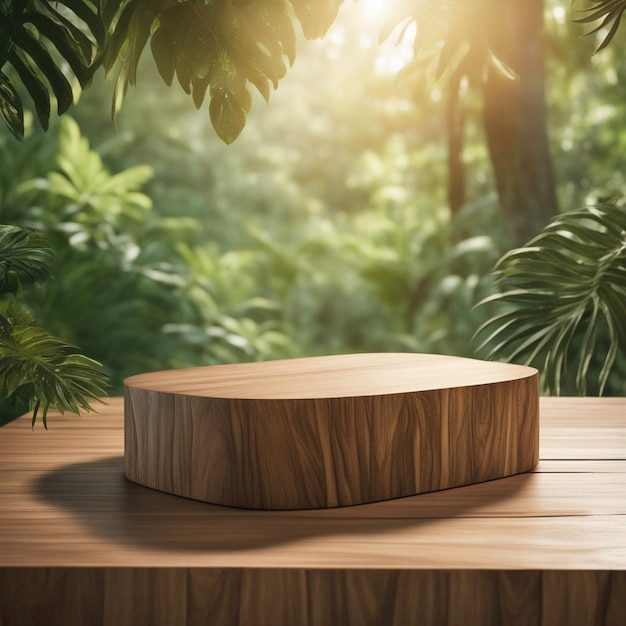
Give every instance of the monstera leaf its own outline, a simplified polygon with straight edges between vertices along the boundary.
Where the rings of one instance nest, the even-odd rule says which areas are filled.
[[[85,0],[60,0],[53,2],[46,0],[5,0],[0,5],[0,114],[10,131],[18,138],[22,138],[24,133],[24,108],[17,80],[21,82],[33,101],[39,121],[44,129],[48,128],[52,100],[56,101],[57,114],[65,112],[73,102],[73,87],[63,68],[68,65],[81,87],[86,86],[92,75],[97,48],[104,43],[104,29],[95,3]]]
[[[58,114],[63,114],[73,102],[73,90],[64,68],[68,65],[81,87],[86,86],[96,68],[102,64],[107,72],[120,65],[112,105],[113,117],[121,106],[128,86],[136,84],[137,68],[142,54],[148,43],[162,79],[169,85],[176,79],[198,109],[209,92],[209,116],[218,134],[227,144],[233,142],[244,127],[251,104],[250,84],[267,99],[296,57],[296,26],[299,21],[306,38],[322,37],[335,18],[342,0],[60,0],[7,0],[0,4],[0,114],[13,134],[20,139],[24,133],[24,113],[20,92],[15,83],[17,76],[32,98],[41,124],[47,130],[51,108],[51,95],[56,101]]]

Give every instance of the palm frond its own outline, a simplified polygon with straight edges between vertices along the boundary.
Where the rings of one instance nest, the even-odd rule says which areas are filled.
[[[38,327],[30,316],[12,301],[1,308],[0,321],[0,394],[9,401],[27,404],[33,412],[32,423],[34,427],[40,410],[44,427],[47,428],[47,415],[49,408],[53,407],[62,412],[69,411],[77,414],[81,410],[92,411],[91,402],[105,395],[106,379],[103,375],[101,365],[76,351],[73,347]]]
[[[38,234],[14,226],[0,225],[0,395],[11,402],[29,406],[33,413],[33,427],[40,409],[45,427],[48,409],[53,406],[62,412],[67,410],[78,413],[80,409],[91,410],[90,402],[104,395],[107,383],[100,364],[81,354],[66,342],[53,336],[38,326],[34,318],[16,302],[16,296],[22,296],[22,289],[48,278],[55,254],[47,245],[46,240]]]
[[[0,296],[7,293],[15,294],[22,288],[36,283],[49,276],[54,259],[54,252],[49,248],[41,235],[11,225],[0,225]]]
[[[591,360],[600,358],[601,366],[597,387],[601,395],[619,351],[626,349],[626,208],[616,203],[575,210],[559,216],[525,247],[511,251],[501,259],[496,267],[496,282],[499,292],[483,301],[478,306],[504,305],[505,310],[489,319],[476,333],[482,341],[479,349],[487,349],[487,358],[498,358],[533,365],[542,371],[546,392],[558,394],[568,374],[573,374],[578,392],[584,396],[590,384],[589,373]]]
[[[595,52],[598,52],[608,46],[614,37],[620,25],[621,20],[626,9],[626,0],[589,0],[590,6],[579,11],[585,15],[572,20],[575,22],[585,24],[596,22],[601,22],[587,34],[592,34],[606,29],[606,32],[603,37]]]

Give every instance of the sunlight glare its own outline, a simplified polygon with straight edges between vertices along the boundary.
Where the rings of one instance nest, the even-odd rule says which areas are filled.
[[[407,29],[404,36],[401,41],[397,41],[392,37],[383,43],[379,45],[379,52],[376,61],[376,71],[380,74],[397,74],[413,57],[413,47],[412,42],[415,36],[416,28],[416,24],[411,24]]]
[[[552,8],[552,13],[557,23],[562,24],[565,22],[566,15],[566,11],[564,7],[559,5]]]
[[[413,58],[413,42],[416,32],[415,24],[410,24],[405,28],[403,38],[399,37],[399,28],[395,29],[383,42],[379,41],[381,31],[391,8],[388,0],[354,0],[343,4],[338,18],[319,43],[325,50],[324,54],[330,61],[337,61],[346,57],[355,46],[364,51],[372,51],[374,58],[373,70],[379,75],[394,76]]]
[[[388,10],[389,6],[388,0],[357,0],[357,4],[364,18],[373,21],[378,21],[384,18]]]
[[[414,24],[408,27],[401,41],[397,40],[397,31],[380,44],[378,40],[381,29],[388,18],[392,6],[388,0],[355,0],[352,5],[355,17],[366,28],[359,38],[359,45],[364,48],[378,47],[378,53],[375,64],[375,71],[379,74],[394,75],[411,60],[413,54],[412,49],[412,43],[415,33]]]

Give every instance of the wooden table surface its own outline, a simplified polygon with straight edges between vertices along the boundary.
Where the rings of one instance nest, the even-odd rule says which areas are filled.
[[[50,414],[48,432],[39,427],[33,432],[26,416],[0,429],[0,626],[20,626],[45,615],[48,624],[236,624],[472,624],[468,615],[486,624],[503,623],[503,615],[513,615],[517,624],[626,624],[626,398],[541,398],[540,463],[533,472],[476,485],[371,504],[327,510],[264,512],[225,508],[154,491],[127,481],[123,475],[123,399],[112,398],[95,413],[81,417]]]

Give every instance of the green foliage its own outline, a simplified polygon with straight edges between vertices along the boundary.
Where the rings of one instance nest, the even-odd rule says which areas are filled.
[[[27,127],[23,144],[0,142],[0,208],[4,220],[36,228],[47,235],[58,256],[57,279],[25,294],[30,312],[46,322],[46,328],[102,362],[118,394],[125,376],[153,369],[314,354],[393,350],[470,354],[469,338],[493,311],[490,306],[472,307],[487,294],[492,280],[487,273],[508,245],[499,228],[487,153],[483,141],[478,96],[471,88],[467,94],[466,142],[463,156],[467,169],[467,205],[454,218],[445,206],[446,162],[441,138],[445,132],[441,81],[467,61],[463,46],[444,63],[420,50],[422,70],[428,65],[434,79],[446,67],[442,77],[422,91],[393,91],[393,72],[378,67],[377,24],[367,34],[362,22],[351,19],[349,2],[335,30],[324,40],[298,49],[298,60],[267,108],[254,106],[246,116],[248,128],[235,144],[225,147],[210,131],[211,116],[189,110],[186,92],[165,87],[163,50],[142,55],[135,74],[142,86],[118,114],[116,135],[102,106],[112,88],[98,74],[74,114],[95,150],[73,124],[53,121],[48,142]],[[559,171],[562,206],[578,206],[589,197],[606,197],[622,193],[625,146],[623,45],[617,37],[608,49],[590,59],[594,38],[579,38],[569,20],[549,21],[557,0],[547,4],[552,133]],[[605,322],[589,365],[587,391],[592,391],[612,342]],[[174,20],[176,60],[170,82],[185,80],[183,26]],[[119,47],[130,80],[140,49],[131,50],[128,38]],[[619,368],[625,364],[618,354],[604,391],[619,392]],[[441,43],[451,34],[418,22],[420,42],[428,34]],[[198,2],[169,3],[181,13],[206,9]],[[109,12],[110,32],[131,27],[131,11],[126,25]],[[152,44],[162,22],[154,19],[144,45]],[[441,15],[454,4],[420,3]],[[583,342],[584,332],[572,341],[572,350]],[[569,375],[560,390],[571,390]],[[135,164],[150,163],[154,176],[146,169]],[[247,3],[232,3],[237,12]],[[263,100],[250,89],[253,101]]]
[[[272,85],[275,89],[296,57],[296,24],[300,24],[306,37],[321,37],[335,18],[341,0],[260,0],[253,2],[190,0],[60,0],[61,8],[46,0],[8,0],[0,6],[0,114],[13,135],[21,139],[24,134],[24,107],[13,77],[2,71],[9,64],[32,98],[42,127],[48,129],[51,95],[55,97],[59,116],[73,103],[73,87],[63,71],[66,63],[82,87],[87,86],[95,70],[102,64],[108,73],[119,62],[119,73],[113,96],[113,116],[119,110],[128,86],[136,83],[139,60],[148,42],[155,62],[164,81],[170,86],[175,76],[184,91],[190,95],[196,108],[201,107],[208,89],[210,118],[219,136],[227,143],[234,141],[244,127],[252,102],[248,85],[252,85],[268,100]]]
[[[19,79],[34,102],[38,118],[43,128],[48,129],[52,97],[56,102],[58,114],[64,113],[74,101],[73,88],[65,73],[65,65],[69,67],[82,88],[90,81],[95,66],[94,61],[98,46],[104,44],[104,32],[97,8],[98,3],[87,0],[61,0],[53,3],[47,0],[5,0],[0,6],[0,114],[9,130],[19,139],[24,136],[24,105],[16,83],[15,74]],[[4,72],[6,65],[11,66],[13,73]]]
[[[235,144],[224,147],[208,130],[206,116],[186,114],[183,92],[164,89],[144,58],[141,93],[127,102],[118,120],[118,134],[113,140],[99,134],[109,163],[124,164],[149,161],[155,166],[155,178],[146,186],[154,200],[154,212],[175,219],[192,214],[198,223],[198,242],[176,250],[184,252],[181,272],[188,284],[176,297],[191,302],[194,313],[170,321],[154,335],[169,346],[180,366],[289,356],[367,351],[408,350],[470,354],[469,339],[485,316],[471,308],[486,292],[486,275],[505,248],[501,236],[480,237],[498,224],[495,198],[488,192],[487,155],[474,138],[465,156],[472,169],[468,176],[468,196],[475,202],[455,221],[445,207],[445,157],[439,141],[443,127],[435,100],[421,101],[419,108],[395,91],[392,73],[375,71],[378,49],[361,45],[362,24],[351,20],[347,5],[341,24],[342,44],[337,33],[303,48],[288,81],[281,85],[269,108],[252,108],[248,128]],[[100,134],[104,125],[94,122],[106,87],[98,85],[80,101],[81,126]],[[384,278],[376,279],[374,269],[389,252],[398,254],[394,267],[408,276],[406,283],[389,283],[389,294],[383,298]],[[467,239],[480,244],[474,251],[456,244]],[[407,243],[401,251],[394,251],[394,237]],[[373,23],[371,39],[374,43],[379,25]],[[247,306],[262,299],[263,307]],[[107,327],[113,342],[116,329]]]
[[[28,406],[33,413],[32,422],[34,427],[40,408],[44,425],[47,429],[47,414],[50,406],[59,410],[79,413],[81,409],[91,411],[90,402],[104,395],[106,383],[100,364],[77,352],[74,347],[37,326],[34,318],[15,302],[15,296],[20,296],[23,288],[32,286],[48,277],[54,259],[54,255],[41,236],[13,226],[1,225],[0,230],[0,396],[10,402]]]
[[[406,186],[387,185],[376,188],[370,202],[371,208],[357,217],[354,231],[346,239],[347,248],[372,300],[383,305],[389,315],[378,351],[384,348],[471,355],[471,348],[468,339],[479,323],[479,317],[471,312],[473,306],[486,291],[488,281],[484,277],[501,250],[493,236],[482,235],[485,216],[481,216],[488,199],[468,205],[462,213],[453,217],[448,209],[419,201],[406,193]],[[492,233],[495,228],[495,202],[486,212],[492,221]]]
[[[61,123],[57,161],[59,171],[49,172],[45,179],[31,179],[16,187],[16,193],[27,196],[35,192],[43,192],[49,200],[54,198],[54,206],[48,205],[48,211],[52,208],[54,214],[41,216],[52,228],[57,221],[56,228],[63,229],[67,220],[72,220],[75,239],[106,239],[111,229],[124,230],[141,223],[152,206],[150,198],[138,190],[153,177],[152,169],[147,166],[135,166],[116,174],[110,174],[98,153],[90,149],[88,141],[81,135],[79,127],[73,119],[65,117]],[[79,224],[83,227],[81,232],[78,228]],[[63,207],[59,214],[58,206]]]
[[[173,240],[196,226],[172,224],[151,216],[151,199],[140,191],[152,174],[151,167],[136,166],[115,174],[109,171],[96,151],[92,150],[73,119],[66,117],[61,120],[56,171],[48,171],[45,177],[17,181],[12,196],[22,204],[21,222],[46,234],[57,252],[57,272],[61,277],[28,294],[27,302],[39,318],[49,320],[50,329],[60,336],[68,338],[103,363],[115,390],[119,391],[124,377],[138,372],[174,364],[163,355],[172,346],[154,341],[162,326],[186,304],[178,301],[176,292],[184,284],[183,269],[172,261]]]
[[[11,226],[3,226],[0,232],[0,296],[15,295],[24,287],[31,286],[50,276],[50,271],[54,261],[53,251],[45,245],[45,240],[40,235]]]
[[[623,15],[626,10],[626,2],[623,0],[587,0],[592,5],[580,11],[587,14],[574,20],[579,23],[591,23],[600,21],[600,24],[587,34],[592,34],[603,30],[603,37],[601,42],[596,49],[597,52],[605,48],[613,39],[619,27]]]
[[[296,347],[286,334],[280,330],[279,303],[269,298],[259,295],[259,286],[254,277],[254,268],[258,261],[258,255],[250,249],[221,253],[213,246],[193,249],[182,245],[179,250],[190,274],[184,291],[194,307],[195,315],[189,322],[182,324],[167,324],[163,331],[176,337],[176,343],[182,348],[188,346],[194,353],[194,363],[210,364],[285,358],[294,355]]]
[[[123,2],[105,2],[104,15],[110,33],[104,52],[103,63],[106,71],[111,70],[118,59],[122,59],[113,100],[113,113],[118,110],[128,86],[136,83],[138,64],[143,51],[149,40],[152,55],[163,80],[170,86],[175,76],[183,90],[190,95],[196,108],[200,108],[209,89],[209,111],[211,121],[222,141],[232,143],[244,127],[252,102],[248,84],[254,86],[268,101],[271,87],[276,87],[287,71],[287,63],[293,64],[296,54],[296,22],[300,23],[307,37],[320,37],[331,24],[342,0],[259,0],[255,2],[233,2],[229,0],[210,2],[194,0],[173,3],[169,0],[127,0]]]
[[[171,218],[153,215],[151,199],[141,191],[151,176],[151,168],[136,166],[111,174],[98,152],[92,149],[72,118],[64,117],[60,122],[56,170],[47,172],[45,176],[16,182],[8,194],[21,205],[20,220],[47,234],[56,251],[58,278],[25,295],[29,307],[41,319],[47,319],[51,330],[81,347],[104,365],[115,392],[120,394],[123,378],[139,372],[191,365],[261,359],[288,355],[293,348],[286,336],[277,330],[276,304],[258,294],[258,285],[252,280],[255,257],[251,251],[220,253],[212,249],[195,248],[200,225],[193,218]]]
[[[568,212],[556,219],[523,248],[510,251],[497,264],[497,282],[500,292],[483,301],[483,305],[501,303],[506,305],[506,309],[486,322],[477,333],[484,338],[482,346],[489,346],[489,356],[535,365],[542,371],[545,391],[558,394],[566,386],[568,376],[575,367],[575,385],[580,395],[585,395],[591,383],[602,394],[620,350],[623,356],[626,344],[626,211],[622,204],[607,204]],[[593,359],[601,355],[601,369],[590,368]],[[598,379],[590,381],[592,375]]]
[[[398,72],[397,79],[399,83],[417,84],[446,81],[454,74],[465,75],[477,82],[484,80],[490,72],[495,72],[511,80],[517,80],[518,76],[499,56],[495,45],[500,17],[497,4],[479,0],[470,0],[460,3],[450,0],[442,0],[438,2],[397,2],[393,4],[389,16],[378,37],[382,42],[398,30],[400,41],[413,28],[413,58]]]

